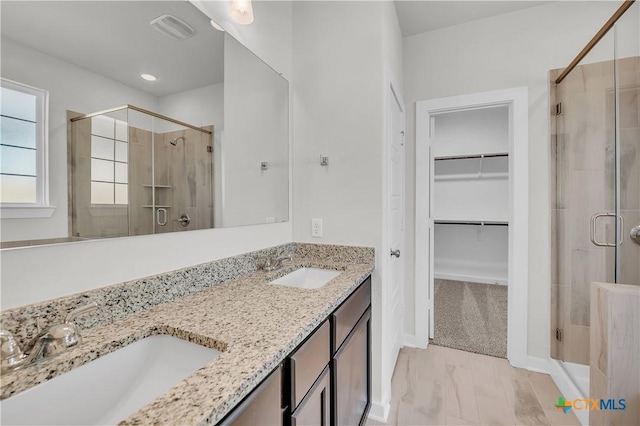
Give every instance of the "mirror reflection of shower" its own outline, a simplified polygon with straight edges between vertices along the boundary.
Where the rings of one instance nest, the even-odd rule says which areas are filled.
[[[180,135],[169,140],[169,144],[175,147],[181,142],[182,150],[180,155],[182,158],[180,170],[178,170],[179,161],[174,153],[166,153],[168,156],[167,160],[170,168],[176,169],[169,172],[173,174],[173,181],[179,181],[186,185],[173,193],[173,204],[175,207],[171,215],[171,224],[174,225],[170,231],[175,231],[180,229],[175,229],[175,223],[184,229],[189,227],[191,223],[191,219],[188,213],[184,210],[191,205],[188,192],[193,192],[193,188],[188,184],[193,181],[188,174],[187,147],[187,140],[184,135]],[[163,224],[156,222],[156,225],[167,226],[166,220]],[[156,232],[162,232],[156,226]],[[177,170],[181,176],[177,177],[176,175]]]
[[[186,143],[186,138],[183,136],[179,136],[169,141],[169,143],[173,146],[177,146],[178,141],[182,140],[182,142]]]
[[[70,148],[72,157],[71,193],[72,197],[70,212],[74,236],[86,238],[99,238],[160,233],[212,228],[214,223],[213,204],[213,126],[198,127],[130,105],[84,115],[70,112],[71,128]]]

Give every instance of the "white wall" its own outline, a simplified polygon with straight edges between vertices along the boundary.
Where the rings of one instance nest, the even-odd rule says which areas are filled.
[[[401,38],[393,5],[386,2],[311,2],[294,2],[293,21],[293,99],[294,175],[294,240],[307,242],[374,246],[376,250],[376,269],[373,275],[372,318],[373,394],[374,409],[388,402],[391,374],[388,365],[385,297],[385,257],[380,257],[383,250],[383,169],[385,162],[383,154],[385,77],[385,69],[391,69],[401,80]],[[321,218],[323,222],[323,238],[311,238],[310,228],[311,218]],[[320,155],[329,156],[329,166],[320,166]]]
[[[406,148],[407,246],[408,251],[405,324],[407,334],[414,334],[413,289],[414,276],[415,184],[415,101],[522,86],[529,86],[529,182],[529,271],[528,352],[531,356],[549,358],[550,259],[549,152],[549,70],[564,67],[570,62],[618,7],[617,2],[554,2],[532,8],[404,38],[404,91],[407,108]]]
[[[292,240],[291,221],[286,223],[262,225],[225,229],[216,229],[140,237],[136,237],[4,250],[0,252],[1,308],[5,309],[103,286],[150,275],[288,242]],[[261,7],[261,22],[259,26],[263,31],[245,39],[245,44],[250,50],[259,47],[260,53],[277,59],[272,65],[276,67],[282,65],[290,71],[291,57],[291,3],[279,3],[277,7]],[[7,64],[3,60],[3,73]]]
[[[156,98],[143,92],[124,85],[54,57],[30,48],[3,36],[1,53],[2,77],[49,91],[49,154],[50,204],[57,208],[51,218],[25,219],[1,219],[1,241],[13,241],[64,237],[68,236],[67,165],[67,110],[89,113],[129,103],[145,108],[155,110],[157,106]]]
[[[188,0],[223,28],[238,41],[249,48],[254,53],[291,83],[292,79],[292,35],[293,27],[292,23],[293,5],[292,1],[259,1],[253,2],[255,21],[250,25],[242,25],[235,23],[229,14],[230,5],[228,1],[194,0]],[[293,144],[292,131],[293,114],[292,101],[292,92],[290,86],[289,95],[289,152],[291,152]],[[291,222],[293,196],[291,183],[292,177],[290,172],[289,177],[289,217]],[[221,211],[215,211],[215,226],[221,226],[224,218]],[[214,150],[222,151],[222,145],[226,137],[224,133],[214,145]],[[223,191],[217,191],[215,201],[223,201],[218,197]],[[290,158],[289,165],[291,173],[292,158]]]
[[[202,127],[212,125],[216,126],[216,132],[224,129],[224,82],[203,87],[158,98],[158,104],[157,111],[159,113],[196,126]]]
[[[288,202],[289,162],[288,151],[289,119],[289,92],[287,82],[267,65],[232,37],[226,35],[224,52],[225,60],[225,132],[222,144],[222,164],[224,180],[222,186],[223,223],[225,227],[249,223],[259,223],[280,222],[288,220],[289,207]],[[261,162],[267,162],[267,170],[261,170]]]

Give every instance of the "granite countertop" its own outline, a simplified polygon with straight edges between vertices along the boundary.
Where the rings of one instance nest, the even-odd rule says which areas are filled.
[[[216,424],[254,388],[372,272],[374,265],[322,261],[296,257],[280,270],[269,273],[259,271],[235,280],[231,280],[194,294],[131,315],[107,325],[83,331],[84,344],[45,363],[14,372],[3,376],[2,391],[3,398],[32,387],[49,379],[150,335],[167,334],[207,346],[222,352],[220,356],[126,419],[120,424]],[[342,270],[341,274],[320,289],[300,289],[266,283],[291,271],[305,266]]]

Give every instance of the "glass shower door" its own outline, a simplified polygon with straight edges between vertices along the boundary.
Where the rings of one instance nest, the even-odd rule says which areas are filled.
[[[591,56],[607,57],[611,59],[578,66],[556,87],[556,125],[555,146],[551,146],[556,161],[555,230],[556,265],[552,289],[552,321],[551,354],[554,358],[578,364],[589,364],[590,286],[592,281],[615,282],[617,212],[616,208],[616,192],[615,65],[613,59],[614,36],[611,32]]]
[[[640,140],[639,123],[640,51],[640,6],[636,3],[580,64],[558,85],[552,84],[552,98],[554,110],[551,145],[554,166],[552,203],[554,210],[552,220],[551,357],[576,365],[588,382],[590,324],[590,288],[592,281],[640,285],[640,246],[631,239],[632,230],[640,224]],[[581,379],[573,377],[578,385]]]
[[[127,107],[129,143],[129,160],[131,165],[129,171],[130,224],[129,235],[145,235],[154,233],[154,224],[156,215],[155,202],[152,189],[153,185],[153,118],[148,115]]]
[[[621,244],[617,247],[616,264],[616,283],[640,284],[640,133],[639,129],[640,111],[640,4],[636,3],[619,20],[615,28],[615,56],[617,107],[616,112],[617,144],[618,155],[617,160],[617,210],[621,218]],[[638,235],[635,242],[631,234]]]

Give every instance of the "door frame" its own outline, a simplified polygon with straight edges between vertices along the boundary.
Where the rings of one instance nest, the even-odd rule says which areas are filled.
[[[509,106],[509,177],[508,306],[507,357],[512,366],[527,367],[528,318],[528,171],[528,86],[501,90],[420,101],[416,103],[416,196],[415,215],[416,219],[415,252],[415,320],[416,342],[419,347],[426,347],[433,327],[433,217],[431,213],[433,180],[431,138],[434,114],[497,105]],[[420,261],[428,257],[429,263]]]

